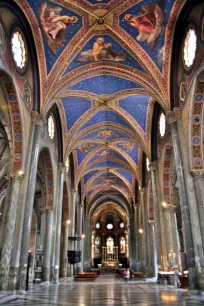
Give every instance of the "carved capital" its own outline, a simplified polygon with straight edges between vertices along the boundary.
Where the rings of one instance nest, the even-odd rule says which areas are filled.
[[[155,225],[155,220],[148,220],[148,223],[151,225]]]
[[[133,206],[135,210],[139,208],[139,204],[138,203],[134,203],[136,204],[133,204]]]
[[[169,111],[166,113],[167,117],[167,120],[169,124],[176,122],[179,118],[180,120],[181,114],[181,112],[180,107],[176,107],[172,110],[174,111]]]
[[[31,115],[31,119],[34,124],[38,125],[43,126],[44,122],[42,117],[41,114],[37,113],[39,112],[33,111],[32,111]]]
[[[190,172],[194,179],[196,180],[197,179],[204,178],[204,169],[197,169],[199,170],[192,169]]]
[[[149,166],[150,171],[155,171],[156,169],[157,163],[158,162],[154,161],[150,163]]]
[[[42,207],[40,207],[40,211],[41,213],[45,213],[46,211],[46,207],[44,206]]]
[[[63,163],[59,162],[58,164],[60,172],[65,172],[65,167]]]
[[[6,180],[9,181],[13,181],[13,182],[17,180],[21,182],[22,182],[22,181],[24,177],[24,175],[23,174],[13,173],[8,173],[5,177]]]
[[[141,188],[140,190],[140,194],[143,195],[145,194],[146,189],[145,188]]]

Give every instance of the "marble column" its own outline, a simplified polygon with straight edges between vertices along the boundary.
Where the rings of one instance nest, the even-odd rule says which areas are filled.
[[[29,181],[30,169],[32,164],[31,161],[33,149],[33,141],[35,133],[35,129],[36,125],[42,125],[42,122],[40,114],[36,112],[32,112],[31,117],[32,120],[28,137],[29,139],[26,149],[26,158],[25,162],[26,166],[24,170],[24,178],[21,184],[17,213],[15,229],[13,245],[11,261],[10,273],[9,282],[9,290],[15,290],[17,284],[19,272],[20,257],[21,249],[22,235],[24,218],[24,214],[25,208],[27,204],[26,200],[27,198],[27,193]]]
[[[202,244],[204,247],[204,221],[203,223],[204,217],[204,171],[202,170],[192,170],[191,173],[194,183],[196,196],[197,202],[198,212],[200,223],[200,227],[202,239]],[[198,248],[202,248],[202,246],[201,246]]]
[[[82,272],[83,271],[82,256],[83,251],[82,246],[83,239],[82,236],[82,231],[83,215],[83,205],[80,205],[79,207],[78,222],[78,236],[82,239],[78,241],[78,251],[81,251],[81,261],[78,266],[79,270],[79,272]]]
[[[140,189],[141,201],[142,216],[144,217],[142,219],[143,223],[142,225],[143,229],[143,238],[142,249],[143,247],[142,254],[142,266],[144,267],[144,271],[147,275],[148,269],[148,261],[147,254],[148,250],[147,239],[147,215],[145,203],[145,188],[141,188],[143,189]]]
[[[135,253],[136,267],[136,271],[138,271],[138,263],[139,259],[138,252],[139,252],[138,243],[139,238],[138,235],[138,203],[136,203],[133,205],[134,209],[134,228],[135,244]]]
[[[60,249],[61,233],[62,213],[63,192],[64,182],[64,176],[65,168],[61,163],[59,166],[59,177],[58,186],[57,204],[56,202],[57,207],[57,211],[56,230],[55,249],[55,262],[54,279],[54,283],[56,283],[56,285],[59,281],[59,275],[60,255]]]
[[[166,244],[165,227],[163,211],[163,206],[162,208],[161,201],[162,203],[160,192],[159,193],[160,188],[158,181],[157,165],[156,161],[155,161],[150,164],[150,166],[152,185],[153,198],[154,208],[154,213],[155,225],[157,244],[157,256],[158,264],[162,270],[167,270],[168,268],[167,255]]]
[[[170,269],[175,265],[181,266],[180,265],[180,258],[179,244],[178,237],[176,220],[175,211],[176,207],[175,206],[170,204],[166,204],[166,207],[164,208],[164,212],[166,228],[166,233],[167,249],[169,268]],[[174,258],[171,257],[174,256]]]
[[[153,276],[156,277],[158,273],[158,266],[157,261],[158,263],[157,254],[157,249],[156,240],[155,225],[155,221],[151,220],[149,220],[150,230],[150,234],[151,250],[151,264],[152,268],[151,271]]]
[[[137,269],[136,250],[136,245],[135,232],[134,228],[135,224],[134,219],[135,219],[133,214],[129,215],[129,227],[128,231],[129,241],[129,256],[130,268],[134,270],[135,272]]]
[[[68,242],[68,226],[70,226],[65,221],[62,225],[62,246],[61,263],[61,276],[63,277],[67,277],[67,258]]]
[[[7,209],[7,213],[5,217],[5,225],[4,232],[3,232],[1,244],[2,248],[1,252],[0,269],[0,290],[7,290],[8,288],[9,275],[11,258],[13,243],[15,227],[16,218],[19,196],[20,188],[22,177],[23,176],[17,175],[9,175],[9,179],[7,197],[6,201]]]
[[[26,290],[26,279],[27,271],[28,255],[30,235],[32,220],[33,205],[34,201],[35,189],[37,171],[38,161],[39,149],[40,139],[42,127],[42,122],[40,121],[35,124],[31,156],[31,160],[30,171],[28,181],[27,191],[26,198],[26,204],[24,214],[23,228],[21,242],[20,264],[19,279],[19,283],[18,287],[22,290]]]
[[[187,260],[187,264],[189,272],[189,283],[190,289],[198,288],[197,275],[195,267],[195,257],[193,240],[192,233],[190,214],[185,182],[183,170],[183,164],[182,164],[180,148],[177,130],[176,120],[177,120],[175,112],[167,112],[167,116],[170,127],[173,145],[176,170],[179,193],[181,210],[182,220],[184,232],[184,241]]]
[[[84,253],[83,251],[84,255],[84,271],[85,271],[91,267],[91,261],[90,263],[91,257],[91,228],[90,219],[89,215],[85,215],[84,220],[84,232],[86,235],[85,239],[84,240]]]
[[[75,221],[76,205],[77,191],[76,189],[72,189],[71,192],[71,205],[69,206],[70,222],[68,233],[68,236],[71,237],[75,237]],[[75,250],[75,241],[69,239],[68,242],[68,250],[72,251]],[[68,264],[68,276],[71,277],[72,277],[74,272],[74,268],[72,264]]]
[[[51,265],[51,258],[52,240],[53,221],[53,210],[48,210],[50,209],[46,210],[46,232],[44,249],[43,268],[42,280],[48,282],[50,281]]]
[[[77,208],[77,236],[78,236],[80,240],[77,241],[77,251],[80,251],[82,254],[82,228],[83,212],[83,205],[79,205],[78,203]],[[82,272],[82,263],[80,262],[75,265],[76,267],[76,272]]]

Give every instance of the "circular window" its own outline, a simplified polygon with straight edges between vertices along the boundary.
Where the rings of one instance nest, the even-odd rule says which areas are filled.
[[[149,165],[150,167],[150,163],[148,158],[146,158],[146,167],[148,171],[150,170]]]
[[[164,137],[166,129],[166,118],[164,114],[165,113],[161,113],[159,121],[159,128],[160,136],[163,137]]]
[[[55,128],[54,119],[52,115],[50,115],[48,119],[48,132],[50,139],[53,139],[54,137]]]
[[[124,223],[122,221],[120,224],[120,228],[124,228]]]
[[[109,223],[108,225],[107,223],[107,229],[111,230],[112,228],[113,230],[113,224]]]
[[[99,229],[100,227],[100,223],[96,223],[96,228]]]
[[[196,32],[192,29],[190,28],[187,33],[184,41],[183,56],[184,62],[186,67],[189,68],[193,65],[196,53],[197,45],[197,39]]]
[[[17,68],[18,69],[22,71],[26,64],[27,60],[27,53],[25,41],[20,31],[16,31],[12,34],[11,41],[12,53],[15,64]]]

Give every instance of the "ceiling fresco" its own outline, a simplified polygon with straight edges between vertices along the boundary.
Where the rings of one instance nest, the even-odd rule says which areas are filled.
[[[124,205],[124,211],[131,211],[132,205],[136,201],[135,189],[136,180],[141,186],[142,176],[142,158],[143,150],[149,158],[151,153],[150,138],[150,130],[152,114],[155,100],[167,111],[170,107],[170,68],[173,26],[182,7],[185,3],[185,0],[65,0],[14,0],[21,8],[27,17],[32,28],[37,50],[41,85],[41,110],[45,117],[53,104],[57,103],[63,116],[64,159],[73,152],[75,175],[75,189],[81,181],[82,199],[86,198],[86,205],[90,209],[99,207],[101,203],[109,202]]]

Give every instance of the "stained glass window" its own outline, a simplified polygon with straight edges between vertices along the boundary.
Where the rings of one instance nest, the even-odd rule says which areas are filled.
[[[194,30],[190,28],[187,33],[185,38],[183,51],[184,61],[185,64],[187,68],[190,68],[193,64],[195,57],[197,46],[197,38],[196,34]]]
[[[24,68],[27,60],[27,55],[25,42],[22,35],[19,31],[17,31],[12,34],[11,43],[13,58],[16,65],[18,69],[20,69]]]
[[[52,115],[50,115],[48,119],[48,133],[50,138],[53,139],[54,137],[55,128],[54,119]]]

